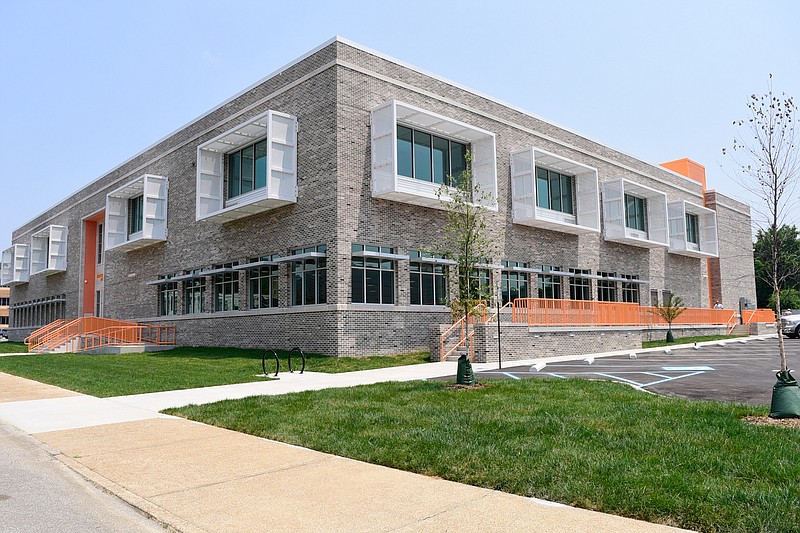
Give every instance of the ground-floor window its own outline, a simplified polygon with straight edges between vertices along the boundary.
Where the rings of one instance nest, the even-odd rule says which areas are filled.
[[[214,312],[225,311],[238,310],[238,272],[225,272],[213,274],[213,285],[214,307]],[[238,263],[227,263],[220,265],[216,265],[213,269],[230,269]]]
[[[205,298],[205,290],[206,286],[204,277],[199,277],[184,281],[184,310],[185,314],[203,313],[205,310],[205,306],[204,302]]]
[[[249,309],[262,309],[278,306],[279,282],[278,269],[278,265],[264,265],[248,269],[249,289]],[[249,260],[250,263],[268,260],[271,258],[262,257]]]
[[[395,304],[395,261],[386,258],[366,256],[352,256],[351,261],[352,289],[352,303]],[[354,253],[394,254],[394,248],[355,244],[351,246]]]
[[[490,297],[492,293],[491,282],[491,273],[489,269],[477,268],[471,271],[469,278],[469,289],[470,299],[474,300],[483,299]],[[488,265],[489,261],[482,261]]]
[[[622,286],[621,290],[622,294],[622,301],[628,303],[640,303],[639,288],[639,284],[634,282],[622,282]],[[629,280],[639,280],[639,275],[624,275],[623,273],[622,277]]]
[[[502,261],[503,270],[501,274],[501,286],[502,300],[504,305],[518,298],[528,298],[528,287],[529,281],[527,273],[513,271],[508,269],[517,267],[522,268],[529,268],[527,263],[512,261]]]
[[[177,315],[178,299],[178,282],[169,282],[158,285],[158,300],[159,304],[158,309],[158,315],[160,316]]]
[[[442,258],[431,253],[420,251],[412,251],[410,255],[411,261],[409,265],[410,273],[410,300],[412,305],[447,305],[448,269],[446,264],[419,261],[419,259],[429,259],[437,260]]]
[[[540,265],[542,273],[538,275],[538,298],[558,299],[562,299],[562,293],[561,276],[550,274],[547,272],[558,271],[561,269],[548,265]]]
[[[312,257],[292,262],[291,284],[292,288],[292,305],[298,306],[303,305],[323,304],[327,302],[327,270],[326,257]],[[292,250],[292,256],[306,253],[326,253],[326,245],[320,245],[302,249]]]
[[[591,287],[589,278],[577,277],[570,277],[570,296],[572,300],[591,300]],[[570,268],[569,271],[571,274],[590,275],[592,270],[586,269],[582,269]]]
[[[599,279],[597,283],[598,291],[598,301],[606,301],[613,302],[617,301],[616,292],[616,281],[605,279]],[[616,277],[616,274],[612,272],[598,272],[598,275],[603,278]]]

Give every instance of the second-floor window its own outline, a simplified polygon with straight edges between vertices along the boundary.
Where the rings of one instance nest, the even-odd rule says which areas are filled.
[[[685,216],[686,222],[686,238],[688,243],[699,245],[699,229],[698,217],[699,216],[687,213]]]
[[[397,125],[397,171],[398,175],[439,184],[447,182],[451,176],[457,180],[466,168],[466,155],[469,148],[466,144],[414,129],[406,126]]]
[[[267,141],[266,139],[227,155],[227,191],[229,200],[257,189],[266,187],[267,179]]]
[[[135,197],[128,200],[128,236],[141,232],[143,228],[143,195]]]
[[[626,227],[643,232],[647,231],[646,228],[646,199],[626,194],[624,195],[625,203],[625,223]]]
[[[536,167],[536,199],[538,207],[570,214],[574,214],[573,191],[573,185],[574,177],[549,170],[544,168]]]

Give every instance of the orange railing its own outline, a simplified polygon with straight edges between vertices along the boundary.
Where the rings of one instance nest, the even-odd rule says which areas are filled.
[[[23,341],[25,345],[38,344],[40,338],[52,331],[67,323],[66,319],[58,319],[34,331],[27,337]]]
[[[146,326],[124,321],[94,317],[82,317],[54,328],[32,340],[29,346],[29,352],[46,352],[65,344],[74,343],[70,348],[76,351],[111,345],[152,343],[153,344],[175,344],[175,326]]]
[[[453,325],[440,335],[440,360],[443,361],[460,347],[464,346],[468,339],[474,335],[474,330],[470,330],[469,325],[473,324],[477,321],[482,322],[488,321],[487,305],[485,301],[481,301],[472,308],[467,320],[463,317],[456,320]],[[450,346],[446,345],[453,341],[455,337],[455,342]],[[474,354],[469,353],[471,360]],[[470,342],[470,347],[472,350],[472,345]]]
[[[668,324],[657,313],[655,307],[643,306],[633,303],[626,303],[528,298],[515,299],[512,314],[512,322],[541,326],[647,326]],[[672,322],[676,325],[728,325],[736,315],[733,310],[697,308],[688,308]],[[748,312],[754,315],[748,318],[759,322],[768,315],[768,309]],[[770,317],[766,322],[775,320]]]
[[[758,323],[772,323],[776,322],[776,314],[770,309],[758,309],[754,310],[742,310],[742,323],[749,324],[753,322]]]
[[[80,337],[80,351],[89,350],[106,346],[116,346],[128,344],[141,344],[172,345],[176,344],[176,331],[175,326],[143,325],[133,325],[131,326],[113,326],[85,334]]]

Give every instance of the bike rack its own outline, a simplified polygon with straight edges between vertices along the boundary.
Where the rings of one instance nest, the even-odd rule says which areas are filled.
[[[266,362],[267,354],[271,352],[275,358],[276,364],[276,371],[274,375],[277,378],[280,368],[280,366],[278,354],[273,350],[266,350],[262,357],[262,367],[264,375],[265,376],[269,375],[266,368]],[[290,360],[290,371],[291,369],[291,358]]]
[[[288,359],[289,369],[290,372],[293,372],[291,355],[296,351],[301,355],[302,361],[302,366],[300,374],[303,374],[305,369],[306,363],[306,358],[304,352],[298,347],[294,347],[289,353]]]

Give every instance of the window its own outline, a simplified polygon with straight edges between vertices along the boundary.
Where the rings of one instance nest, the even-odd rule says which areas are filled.
[[[543,208],[570,214],[574,214],[573,189],[573,183],[574,177],[549,170],[540,167],[536,167],[537,184],[536,189],[536,195],[537,206]]]
[[[687,242],[699,245],[699,230],[698,232],[699,225],[698,216],[690,213],[686,213],[685,217],[686,223],[686,236]]]
[[[103,258],[103,247],[104,227],[104,223],[97,223],[97,265],[102,264]]]
[[[626,227],[644,232],[646,231],[646,199],[627,194],[624,195],[625,205],[625,221]]]
[[[254,190],[266,187],[267,181],[267,140],[265,139],[240,150],[227,154],[227,175],[228,199],[248,193]]]
[[[517,267],[522,268],[529,268],[527,263],[512,261],[502,261],[501,285],[502,299],[504,305],[518,298],[528,298],[528,274],[524,272],[518,272],[506,269]]]
[[[212,278],[213,282],[214,312],[238,310],[238,272],[233,272],[227,271],[214,274]],[[214,266],[214,270],[231,269],[239,263],[234,262]]]
[[[406,126],[397,125],[397,171],[398,175],[440,184],[445,183],[452,185],[450,178],[459,179],[462,173],[466,168],[466,154],[468,150],[468,145],[413,129]]]
[[[561,277],[556,275],[548,274],[546,273],[548,272],[561,270],[556,267],[547,265],[539,265],[543,273],[538,275],[538,298],[561,299],[562,297]]]
[[[598,301],[608,301],[613,302],[617,301],[616,294],[616,282],[612,280],[602,279],[597,281],[598,293]],[[598,272],[598,275],[604,278],[616,277],[616,274],[612,272]]]
[[[95,300],[95,316],[97,317],[101,317],[102,315],[102,292],[99,290],[96,291]]]
[[[591,287],[589,278],[579,277],[570,277],[570,295],[572,300],[591,300]],[[569,271],[572,274],[587,275],[591,275],[591,270],[583,269],[570,268]]]
[[[446,305],[447,297],[447,285],[448,267],[444,264],[418,261],[422,259],[441,259],[441,257],[427,252],[413,251],[410,255],[410,275],[411,305]]]
[[[487,269],[477,268],[479,269],[473,269],[470,275],[470,281],[469,285],[470,295],[472,299],[486,298],[491,296],[492,292],[491,287],[491,272]],[[480,262],[489,264],[488,260]]]
[[[351,257],[352,289],[352,303],[395,304],[395,261],[385,258],[364,256],[364,257]],[[394,249],[389,247],[382,247],[367,245],[353,244],[351,248],[352,252],[370,252],[390,254],[394,254]]]
[[[9,323],[9,317],[7,316],[0,316],[0,324],[3,325],[8,325]]]
[[[184,282],[184,308],[186,314],[204,313],[205,309],[205,277],[199,277],[188,280]],[[194,271],[189,274],[199,274],[199,271]]]
[[[326,257],[312,257],[292,262],[292,305],[304,305],[323,304],[327,302],[326,292],[327,278]],[[320,245],[301,249],[293,250],[291,255],[297,255],[305,253],[326,253],[326,245]]]
[[[178,306],[178,282],[166,282],[158,285],[158,315],[163,316],[176,315]],[[172,276],[159,276],[159,279],[168,279]]]
[[[9,298],[3,297],[4,298],[0,298],[0,307],[7,306],[9,306]]]
[[[144,196],[140,194],[139,196],[128,199],[128,235],[129,237],[142,231],[143,227],[143,208]]]
[[[261,309],[273,307],[278,307],[279,281],[277,265],[264,265],[248,269],[249,287],[249,309]],[[278,257],[274,255],[270,256],[265,256],[248,259],[249,263],[274,260]]]
[[[622,282],[622,301],[626,303],[640,303],[639,288],[639,284],[634,282]],[[626,275],[624,274],[620,277],[630,280],[639,280],[639,275]]]

